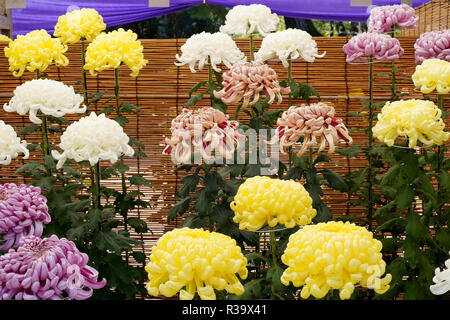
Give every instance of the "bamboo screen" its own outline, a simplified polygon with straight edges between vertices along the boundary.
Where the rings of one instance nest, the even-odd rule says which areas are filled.
[[[419,37],[423,32],[437,31],[446,29],[450,28],[449,20],[450,12],[450,0],[433,0],[420,6],[415,9],[416,13],[419,18],[416,29],[402,29],[402,36],[412,36]]]
[[[174,173],[175,166],[171,163],[170,156],[162,155],[164,137],[168,135],[171,121],[182,109],[188,99],[188,93],[192,86],[199,81],[207,79],[207,70],[192,74],[187,66],[178,67],[174,65],[175,57],[185,40],[181,39],[159,40],[147,39],[142,41],[145,57],[150,61],[136,79],[129,76],[130,70],[125,67],[120,68],[121,101],[133,103],[142,109],[138,116],[130,117],[130,122],[126,127],[127,134],[136,138],[145,144],[147,157],[127,159],[131,174],[138,173],[151,181],[153,188],[141,187],[147,201],[151,202],[152,208],[134,212],[146,221],[151,231],[143,236],[147,253],[162,234],[179,225],[180,221],[176,221],[170,224],[166,222],[167,213],[175,201],[175,192],[180,186],[181,175]],[[293,75],[296,80],[312,85],[320,93],[322,101],[334,104],[338,115],[344,119],[348,128],[367,126],[360,119],[347,115],[351,111],[358,111],[362,105],[360,99],[368,96],[368,64],[347,64],[341,47],[350,39],[345,37],[316,38],[320,53],[326,51],[325,57],[313,63],[298,60],[293,63]],[[48,72],[48,78],[62,81],[66,84],[73,85],[80,79],[81,55],[80,46],[72,45],[67,53],[70,63],[68,67],[62,68],[51,67]],[[9,71],[7,59],[2,55],[0,59],[0,101],[3,105],[10,99],[16,86],[33,77],[32,73],[28,72],[21,78],[14,78]],[[326,189],[325,200],[335,216],[361,214],[362,208],[349,206],[347,195]],[[88,89],[90,93],[107,90],[106,99],[114,94],[114,78],[112,69],[99,73],[97,77],[88,76]],[[399,39],[405,51],[404,56],[395,62],[408,79],[415,70],[413,47],[416,37],[403,37]],[[342,175],[365,165],[363,158],[349,158],[333,155],[331,163],[325,164]],[[27,182],[20,176],[14,173],[25,161],[16,159],[10,166],[1,166],[0,183],[12,182],[17,183]],[[29,123],[28,117],[6,112],[0,107],[0,118],[18,130]],[[389,85],[388,79],[376,76],[375,81],[375,102],[388,100],[391,91],[377,88],[378,85]],[[277,71],[280,80],[287,78],[287,71],[277,59],[267,62]],[[421,97],[410,82],[400,86],[402,90],[416,97]],[[390,64],[374,63],[375,75],[381,72],[389,72]],[[361,134],[353,133],[354,143],[361,146],[366,145],[366,138]],[[237,40],[238,46],[248,55],[248,42],[244,40]],[[120,181],[109,180],[102,183],[109,187],[120,187]],[[271,108],[278,110],[285,110],[287,106],[287,99],[280,105],[274,104]],[[27,142],[36,142],[39,137],[37,133],[27,137]],[[209,99],[204,99],[199,105],[204,106],[209,104]],[[229,114],[234,115],[235,106],[229,106]],[[58,143],[58,136],[52,136],[52,143]],[[39,158],[35,152],[30,158]],[[101,111],[100,101],[96,108]],[[74,116],[67,119],[72,120],[79,118]],[[295,101],[297,105],[305,101]]]

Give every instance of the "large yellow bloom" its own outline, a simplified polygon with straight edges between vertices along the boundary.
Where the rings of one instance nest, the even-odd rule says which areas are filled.
[[[173,230],[163,235],[152,249],[149,262],[145,269],[148,273],[149,282],[146,287],[150,295],[156,296],[160,293],[165,296],[170,297],[180,292],[180,300],[192,300],[197,292],[202,300],[216,300],[215,290],[224,290],[237,295],[244,294],[244,288],[235,274],[239,274],[240,278],[244,279],[248,276],[247,260],[243,255],[240,248],[233,239],[228,236],[219,233],[206,231],[199,229],[182,228]]]
[[[389,146],[392,146],[398,136],[409,137],[409,147],[414,148],[417,144],[417,140],[428,146],[436,144],[441,145],[450,138],[450,133],[444,131],[445,124],[441,117],[442,112],[432,101],[426,100],[409,99],[411,100],[403,100],[392,102],[387,102],[378,115],[378,121],[372,129],[375,137]]]
[[[86,39],[87,41],[91,41],[101,32],[105,30],[106,26],[101,15],[94,9],[86,8],[72,11],[60,16],[56,25],[55,26],[54,36],[60,38],[63,43],[68,43],[72,44],[76,43],[82,39]]]
[[[0,35],[0,42],[8,42],[12,41],[8,36],[1,34]]]
[[[386,263],[382,259],[382,243],[373,238],[373,234],[365,228],[357,226],[355,224],[331,221],[327,223],[320,223],[316,225],[307,226],[290,236],[287,247],[281,258],[283,263],[288,266],[281,278],[281,282],[287,286],[291,281],[295,287],[302,287],[301,297],[306,300],[311,294],[316,298],[323,298],[331,288],[340,290],[340,299],[349,299],[354,290],[354,286],[358,283],[363,287],[371,289],[380,294],[385,292],[390,288],[389,284],[392,278],[391,274],[386,274],[384,278],[380,278],[385,272]]]
[[[133,72],[129,75],[136,77],[141,69],[146,65],[148,61],[144,59],[143,48],[135,33],[130,30],[126,31],[121,28],[108,33],[101,32],[89,45],[86,52],[86,62],[84,69],[89,70],[94,77],[97,73],[106,69],[118,68],[122,62],[127,65]]]
[[[447,94],[450,90],[450,62],[438,59],[426,59],[422,64],[416,66],[416,70],[412,76],[412,79],[416,88],[420,88],[421,92],[425,94],[431,93],[435,88],[438,94]]]
[[[24,73],[25,69],[32,72],[38,70],[42,72],[46,70],[48,66],[54,63],[58,66],[67,66],[69,61],[63,53],[67,51],[67,46],[63,45],[59,39],[51,37],[44,29],[33,31],[25,35],[18,35],[16,39],[10,42],[8,46],[4,48],[5,55],[8,59],[10,65],[9,69],[15,77],[19,77]]]
[[[278,223],[284,225],[288,228],[292,228],[296,225],[304,225],[309,224],[316,215],[316,210],[312,208],[312,199],[301,183],[290,180],[285,180],[273,179],[263,176],[257,176],[248,179],[240,186],[234,200],[229,207],[235,212],[234,222],[239,223],[239,228],[253,231],[257,231],[267,222],[270,227],[275,227]]]

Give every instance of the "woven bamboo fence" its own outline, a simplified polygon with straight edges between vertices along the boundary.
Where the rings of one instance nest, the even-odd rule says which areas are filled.
[[[174,173],[175,166],[169,156],[161,154],[164,147],[164,138],[170,134],[169,130],[171,121],[182,109],[188,99],[188,93],[192,86],[199,81],[208,79],[207,70],[192,74],[187,66],[178,67],[174,65],[175,56],[186,39],[146,39],[141,41],[144,47],[144,55],[149,62],[136,79],[129,76],[130,70],[123,66],[120,70],[121,101],[135,103],[141,110],[138,116],[130,116],[126,129],[127,134],[140,140],[145,146],[146,158],[128,158],[125,163],[131,167],[130,174],[139,173],[152,182],[152,187],[139,187],[146,197],[142,200],[151,201],[152,207],[133,212],[129,215],[142,218],[146,221],[151,231],[143,235],[146,251],[150,254],[151,248],[162,234],[179,225],[179,220],[168,224],[166,219],[169,210],[174,203],[176,190],[180,187],[181,173]],[[321,95],[321,101],[331,103],[335,106],[338,116],[343,118],[347,127],[363,127],[367,125],[358,118],[349,116],[348,112],[357,112],[362,105],[361,98],[368,98],[368,64],[347,64],[341,47],[350,39],[345,37],[315,38],[320,52],[327,51],[325,57],[309,64],[301,59],[293,63],[293,76],[296,80],[313,85]],[[75,83],[81,79],[81,56],[80,45],[72,45],[67,53],[70,63],[68,67],[58,68],[53,66],[48,69],[48,77],[79,88]],[[2,55],[0,59],[0,103],[4,104],[11,98],[15,87],[34,76],[27,71],[22,78],[14,78],[9,71],[7,59]],[[334,216],[349,215],[360,215],[363,209],[348,205],[348,195],[326,189],[325,201],[330,207]],[[97,77],[88,76],[88,92],[93,93],[106,90],[105,100],[114,94],[114,75],[112,69],[99,73]],[[405,51],[404,56],[396,62],[400,71],[405,72],[405,78],[409,78],[415,70],[413,45],[417,37],[400,37],[400,42]],[[325,165],[343,175],[366,165],[363,158],[348,158],[333,154],[331,162]],[[27,160],[18,159],[9,165],[0,167],[0,183],[14,182],[21,183],[28,182],[14,172]],[[0,119],[13,126],[18,130],[26,125],[30,124],[28,117],[6,112],[0,107]],[[377,88],[378,85],[389,85],[388,79],[376,76],[375,81],[375,102],[386,101],[390,98],[390,91]],[[287,78],[287,71],[278,60],[267,61],[277,72],[280,80]],[[401,91],[410,93],[410,97],[421,97],[410,82],[401,86]],[[353,132],[354,143],[364,147],[368,139],[362,134]],[[390,64],[374,63],[375,75],[381,72],[389,72]],[[249,56],[249,49],[247,40],[236,40],[239,47]],[[120,188],[120,181],[112,179],[103,182],[104,186]],[[276,110],[285,110],[287,106],[287,98],[282,104],[270,107]],[[28,142],[37,142],[40,136],[36,133],[27,137]],[[203,99],[198,106],[209,105],[209,99]],[[237,106],[230,106],[228,112],[233,116]],[[39,155],[33,151],[30,159],[39,159]],[[58,143],[58,136],[52,135],[51,142]],[[76,120],[80,116],[69,116],[68,120]],[[98,111],[102,109],[101,100],[96,107]],[[305,101],[295,101],[297,105]],[[257,47],[261,43],[256,41]]]
[[[415,9],[416,14],[419,18],[416,29],[402,29],[402,36],[412,36],[419,37],[423,32],[437,31],[446,29],[450,29],[450,0],[433,0],[420,6]]]

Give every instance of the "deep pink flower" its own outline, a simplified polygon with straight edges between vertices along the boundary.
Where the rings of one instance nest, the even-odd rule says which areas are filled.
[[[416,41],[414,46],[415,50],[415,64],[421,64],[425,60],[434,58],[450,62],[450,28],[445,30],[428,32],[423,33]]]
[[[399,5],[394,5],[380,6],[373,8],[370,12],[368,23],[368,32],[377,32],[379,33],[391,31],[394,25],[396,25],[400,27],[413,29],[417,27],[418,16],[416,14],[414,8],[410,7],[411,6],[404,4]]]
[[[11,184],[0,185],[0,250],[7,250],[12,247],[17,247],[21,238],[33,235],[38,237],[42,236],[43,224],[47,224],[52,220],[48,212],[47,199],[42,195],[40,187],[28,186],[23,184],[19,186]]]
[[[5,254],[0,257],[0,300],[63,300],[84,300],[91,297],[94,289],[100,289],[106,284],[106,280],[97,281],[98,271],[87,265],[89,259],[86,253],[80,253],[73,242],[63,238],[59,239],[55,234],[50,237],[42,239],[34,236],[22,238],[17,250],[11,249]]]

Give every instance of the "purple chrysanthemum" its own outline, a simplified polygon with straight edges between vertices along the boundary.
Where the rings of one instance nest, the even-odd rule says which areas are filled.
[[[401,27],[413,29],[417,27],[418,16],[416,14],[414,8],[410,7],[411,6],[404,4],[399,5],[395,5],[381,6],[373,8],[370,12],[370,16],[368,22],[368,32],[387,32],[391,31],[393,26],[397,25]]]
[[[446,29],[446,30],[426,32],[420,35],[420,36],[416,41],[414,46],[415,50],[415,64],[421,64],[425,60],[434,58],[450,62],[450,29]]]
[[[89,259],[87,254],[79,252],[74,243],[64,238],[59,239],[55,234],[50,237],[42,239],[34,236],[21,239],[18,249],[11,249],[4,255],[0,257],[0,300],[40,300],[84,300],[91,297],[94,289],[100,289],[106,284],[106,280],[97,281],[98,271],[87,265]]]
[[[23,184],[19,186],[11,184],[0,185],[0,250],[7,250],[13,247],[17,247],[21,238],[33,235],[38,237],[42,236],[43,224],[47,224],[52,220],[48,212],[47,199],[42,195],[40,187],[28,186]]]

